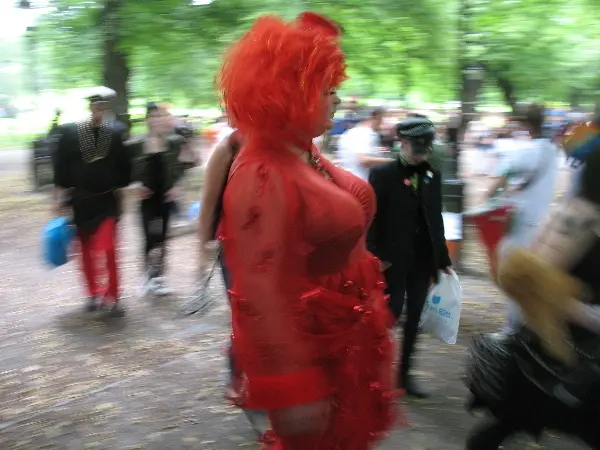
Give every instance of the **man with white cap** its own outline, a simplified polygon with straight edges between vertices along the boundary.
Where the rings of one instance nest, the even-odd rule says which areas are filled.
[[[65,207],[69,207],[77,232],[81,253],[81,266],[87,288],[88,297],[86,307],[89,312],[105,307],[113,316],[120,317],[125,313],[119,305],[119,292],[116,253],[116,235],[117,223],[121,210],[121,201],[119,189],[128,186],[131,176],[131,159],[128,151],[124,145],[124,128],[106,120],[109,102],[117,93],[107,88],[95,88],[86,99],[90,102],[91,116],[86,120],[61,126],[59,132],[60,137],[53,155],[55,194],[55,212],[60,213]],[[107,281],[106,286],[101,285],[99,280],[106,277]]]

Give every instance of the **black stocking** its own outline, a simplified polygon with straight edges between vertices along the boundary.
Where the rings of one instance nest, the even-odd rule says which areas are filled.
[[[493,420],[477,425],[469,437],[466,444],[466,450],[497,450],[508,437],[518,431],[515,427],[497,420]]]

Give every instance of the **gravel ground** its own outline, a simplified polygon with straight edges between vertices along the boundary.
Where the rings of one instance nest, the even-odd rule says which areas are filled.
[[[257,448],[244,416],[223,400],[224,350],[228,334],[228,311],[219,280],[211,287],[220,305],[204,318],[178,316],[179,307],[191,292],[195,277],[194,235],[180,235],[171,241],[168,280],[175,294],[163,299],[139,298],[136,294],[141,274],[139,257],[141,242],[134,205],[128,204],[128,212],[121,225],[121,271],[128,316],[122,320],[109,320],[83,312],[81,283],[74,262],[52,271],[43,266],[40,256],[40,229],[48,217],[46,197],[42,194],[29,194],[25,177],[17,172],[3,173],[0,194],[0,299],[4,308],[0,321],[0,449],[108,449],[195,450]],[[460,338],[455,346],[444,345],[426,336],[421,339],[417,374],[433,395],[428,401],[409,401],[404,407],[409,411],[411,427],[393,432],[380,448],[387,450],[458,450],[464,448],[465,435],[476,420],[464,411],[465,389],[461,381],[468,342],[473,333],[498,330],[504,320],[504,299],[485,276],[463,276],[464,302]],[[562,450],[584,448],[563,437],[546,435],[538,447],[525,437],[515,440],[506,449],[544,448]],[[486,262],[481,251],[468,234],[464,252],[464,265],[472,272],[485,273]],[[470,182],[470,190],[477,191],[477,182]]]

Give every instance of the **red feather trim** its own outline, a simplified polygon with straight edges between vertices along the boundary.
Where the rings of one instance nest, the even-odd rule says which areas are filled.
[[[307,30],[305,24],[312,24],[318,19],[320,30],[331,30],[331,24],[316,14],[304,13],[298,21],[286,22],[275,16],[266,16],[258,19],[247,33],[226,52],[219,77],[221,97],[233,127],[238,128],[243,136],[250,138],[254,135],[286,142],[304,140],[319,128],[327,100],[327,90],[337,87],[346,77],[345,71],[346,67],[344,55],[334,34],[330,32],[315,32],[316,26]]]

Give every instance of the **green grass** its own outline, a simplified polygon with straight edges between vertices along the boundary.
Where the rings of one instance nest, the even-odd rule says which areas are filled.
[[[4,118],[0,119],[0,149],[26,149],[31,148],[31,142],[45,133],[50,123],[34,115],[27,115],[26,117],[14,119]]]
[[[0,150],[30,149],[32,146],[32,141],[40,137],[40,134],[34,133],[29,134],[27,133],[23,134],[19,133],[2,133],[0,136]]]

